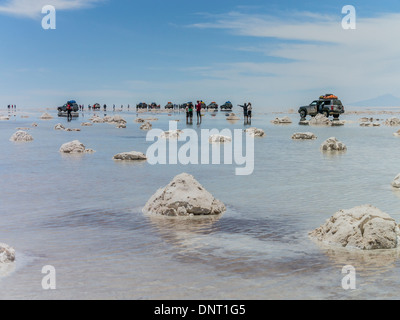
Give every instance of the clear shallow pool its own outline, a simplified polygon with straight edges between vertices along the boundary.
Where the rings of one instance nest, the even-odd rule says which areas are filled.
[[[136,112],[118,113],[128,121],[126,130],[107,124],[96,124],[92,127],[80,127],[91,116],[87,113],[69,124],[64,117],[42,122],[39,112],[18,113],[8,121],[0,121],[0,240],[17,249],[16,270],[7,277],[0,279],[0,299],[32,299],[350,299],[400,298],[400,258],[397,251],[366,253],[318,247],[306,235],[339,210],[369,203],[376,206],[400,222],[400,193],[393,192],[390,183],[400,171],[398,156],[400,139],[393,136],[396,127],[361,128],[357,122],[340,127],[306,127],[297,125],[298,115],[290,115],[293,125],[277,126],[269,122],[279,115],[270,114],[256,115],[251,125],[264,129],[268,137],[255,140],[255,170],[251,176],[235,176],[236,165],[150,165],[146,163],[133,164],[113,161],[115,153],[134,150],[145,152],[152,142],[146,142],[146,134],[135,121]],[[227,205],[228,211],[220,218],[188,219],[181,220],[145,216],[140,210],[157,189],[166,185],[176,175],[183,172],[191,173],[208,190]],[[219,113],[214,119],[207,113],[201,126],[189,126],[195,130],[216,128],[244,129],[242,120],[234,124],[227,122],[224,113]],[[63,156],[58,151],[62,144],[77,139],[97,153],[78,156]],[[327,156],[318,150],[322,142],[333,135],[348,146],[346,154]],[[41,270],[44,265],[53,265],[57,272],[57,291],[44,291],[41,285],[42,277]],[[357,291],[342,290],[342,267],[349,264],[357,269]],[[168,129],[169,120],[179,119],[178,129],[187,128],[183,114],[169,115],[155,115],[160,120],[153,123],[153,128]],[[28,127],[35,140],[31,143],[15,144],[8,140],[19,127]],[[291,141],[292,133],[310,131],[319,136],[317,141]],[[53,130],[56,123],[63,123],[65,127],[80,128],[82,132],[62,132]],[[345,120],[357,120],[363,116],[345,116]],[[33,122],[39,123],[37,128],[30,127]]]

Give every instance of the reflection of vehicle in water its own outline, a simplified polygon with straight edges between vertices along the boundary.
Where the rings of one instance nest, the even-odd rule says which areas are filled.
[[[162,106],[158,105],[154,102],[150,104],[149,109],[160,109],[161,107]]]
[[[317,100],[313,101],[310,105],[300,107],[298,112],[299,112],[301,119],[305,119],[307,115],[314,117],[318,114],[322,114],[328,117],[332,115],[334,119],[338,119],[345,111],[341,101],[338,98],[338,97],[332,94],[327,94],[322,96]]]
[[[174,104],[171,103],[173,102],[168,102],[166,106],[165,105],[165,109],[174,109]]]
[[[146,103],[142,102],[142,103],[137,104],[136,108],[139,109],[146,109],[147,111],[148,105]]]
[[[209,109],[213,110],[218,111],[218,109],[219,105],[215,102],[211,102],[207,107],[208,110],[211,110]]]
[[[225,104],[221,105],[221,111],[232,111],[233,107],[232,103],[229,101],[228,100]]]
[[[71,100],[66,103],[66,104],[62,106],[57,108],[59,112],[67,112],[67,108],[68,104],[70,104],[72,108],[72,112],[76,112],[79,111],[79,107],[75,100]]]
[[[100,104],[98,103],[97,103],[93,105],[92,109],[95,110],[100,110],[101,108]]]

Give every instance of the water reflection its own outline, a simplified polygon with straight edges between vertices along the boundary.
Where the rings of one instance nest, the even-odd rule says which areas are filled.
[[[14,272],[16,267],[15,264],[16,263],[0,263],[0,279],[8,276],[13,272]]]
[[[400,256],[400,249],[382,250],[363,250],[330,246],[319,242],[313,241],[324,254],[336,265],[340,267],[350,265],[354,267],[358,273],[361,273],[365,276],[378,275],[396,267],[396,263]]]
[[[217,222],[221,219],[222,215],[216,216],[199,216],[177,217],[170,217],[158,215],[150,214],[145,214],[145,217],[147,217],[151,223],[151,224],[163,237],[166,241],[175,245],[183,240],[187,240],[191,236],[194,234],[208,234],[212,232],[215,224]]]
[[[392,192],[396,197],[400,198],[400,189],[392,187]]]

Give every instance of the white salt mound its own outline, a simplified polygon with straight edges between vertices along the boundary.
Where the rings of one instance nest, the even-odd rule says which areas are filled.
[[[396,188],[399,188],[400,190],[400,174],[398,175],[397,175],[392,183],[392,186]]]
[[[143,130],[147,131],[152,129],[152,124],[150,122],[146,122],[144,123],[140,126],[141,131],[142,130]]]
[[[393,117],[394,118],[387,119],[384,123],[384,125],[389,126],[400,126],[400,119]]]
[[[292,121],[289,117],[285,116],[287,117],[279,118],[274,119],[276,120],[270,121],[274,124],[291,124],[292,122]]]
[[[166,187],[158,190],[148,201],[143,210],[144,213],[155,214],[169,216],[211,215],[219,215],[226,211],[225,205],[220,201],[214,198],[193,176],[186,173],[182,173],[174,178]]]
[[[128,122],[120,116],[119,115],[115,115],[113,116],[105,116],[103,119],[104,122],[106,123],[118,125],[124,125]]]
[[[389,215],[370,205],[364,205],[348,210],[341,210],[334,215],[323,225],[310,233],[310,237],[326,244],[335,245],[348,248],[356,248],[364,250],[385,249],[392,249],[398,247],[400,234],[398,226],[393,218],[392,219]]]
[[[321,145],[321,150],[324,151],[346,151],[347,149],[346,145],[341,142],[334,137],[332,137],[328,139]]]
[[[292,139],[295,140],[313,140],[317,139],[317,136],[314,134],[310,132],[307,132],[303,133],[297,133],[293,134]]]
[[[178,139],[179,137],[183,132],[182,130],[172,130],[170,131],[166,131],[162,133],[160,137],[164,139]]]
[[[93,153],[94,151],[95,150],[88,149],[79,141],[78,140],[74,140],[74,141],[66,143],[62,145],[59,151],[62,153],[72,154],[87,153]]]
[[[252,127],[250,128],[243,130],[251,136],[254,137],[264,137],[266,135],[264,130],[258,128]]]
[[[53,116],[49,115],[51,114],[45,113],[39,118],[43,120],[48,120],[53,119]]]
[[[363,122],[359,125],[362,127],[377,127],[381,126],[381,124],[377,122]]]
[[[100,118],[100,117],[96,115],[89,119],[91,122],[97,124],[106,122],[103,120],[105,119]]]
[[[146,155],[140,152],[132,151],[133,152],[128,152],[120,153],[114,156],[113,160],[131,161],[143,160],[147,160],[147,159]]]
[[[317,114],[314,118],[313,116],[309,122],[309,125],[327,125],[327,126],[331,125],[331,122],[325,115],[321,114]]]
[[[26,132],[24,131],[17,131],[15,134],[14,133],[10,139],[10,141],[15,142],[30,142],[34,140],[33,137]]]
[[[217,135],[210,135],[209,139],[209,143],[222,143],[231,142],[232,140],[232,138],[228,136],[226,136],[215,134]]]
[[[15,261],[15,250],[6,244],[0,243],[0,263],[9,263]]]
[[[57,123],[59,124],[55,125],[54,129],[57,130],[58,130],[62,131],[66,129],[61,123]]]

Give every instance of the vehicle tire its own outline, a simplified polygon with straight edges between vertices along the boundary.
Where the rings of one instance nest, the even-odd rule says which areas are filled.
[[[329,118],[329,111],[323,111],[323,115],[328,118]]]
[[[334,119],[339,119],[340,115],[336,114],[334,115],[333,116]]]
[[[300,117],[303,118],[301,119],[306,118],[307,112],[305,110],[301,110],[300,113]]]

